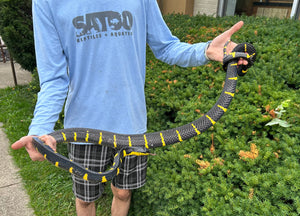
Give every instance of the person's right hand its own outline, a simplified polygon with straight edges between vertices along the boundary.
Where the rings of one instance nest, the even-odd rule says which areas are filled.
[[[212,40],[212,41],[206,52],[207,57],[211,60],[214,61],[224,62],[223,61],[224,55],[223,48],[224,50],[224,45],[226,42],[231,40],[232,35],[240,30],[244,24],[244,23],[242,20],[234,25],[228,30],[224,32]],[[226,52],[229,53],[231,53],[234,48],[235,48],[237,44],[233,42],[230,42],[227,46]],[[238,65],[247,65],[248,63],[248,61],[244,59],[240,59],[238,62]]]
[[[44,156],[38,152],[35,148],[33,144],[33,137],[35,136],[25,136],[11,145],[12,149],[16,150],[24,147],[28,153],[32,161],[41,161],[45,160]],[[47,135],[44,135],[39,137],[39,139],[40,139],[48,145],[55,151],[56,151],[56,143],[55,139],[51,136]]]

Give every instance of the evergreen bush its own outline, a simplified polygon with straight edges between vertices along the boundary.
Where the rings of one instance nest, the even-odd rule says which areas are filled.
[[[139,190],[134,191],[129,215],[158,215],[162,216],[217,215],[300,215],[300,164],[300,111],[300,22],[286,19],[250,17],[234,17],[214,18],[207,16],[198,16],[168,15],[165,19],[173,33],[183,41],[190,43],[210,40],[240,20],[244,20],[245,26],[232,39],[237,42],[250,42],[256,47],[258,56],[254,67],[249,70],[248,74],[238,80],[237,93],[228,111],[215,126],[199,136],[178,144],[153,150],[156,156],[150,156],[147,179],[147,184]],[[225,74],[218,63],[210,63],[205,66],[185,69],[177,66],[169,66],[156,60],[148,48],[146,88],[145,88],[148,110],[148,126],[149,132],[172,128],[193,121],[208,111],[216,101],[221,92]],[[16,61],[25,69],[33,72],[35,65],[31,12],[31,1],[0,0],[0,33]],[[266,125],[276,118],[288,123],[288,128],[278,124]],[[36,81],[32,88],[35,92],[39,89]],[[283,109],[277,109],[282,105]]]
[[[17,62],[26,70],[33,72],[36,66],[34,46],[33,33],[32,17],[31,6],[31,0],[25,0],[21,1],[17,0],[0,0],[0,34],[15,61]]]
[[[173,33],[182,40],[191,43],[210,40],[240,20],[245,22],[244,27],[232,39],[237,42],[250,42],[257,48],[257,61],[244,77],[238,79],[237,93],[228,111],[215,126],[199,136],[175,145],[154,150],[155,156],[150,156],[146,186],[134,192],[130,215],[180,216],[199,215],[300,215],[300,167],[299,163],[300,157],[300,39],[300,25],[298,21],[253,17],[234,17],[214,18],[206,16],[196,16],[168,15],[165,19]],[[220,63],[210,63],[204,67],[184,68],[176,66],[169,66],[156,60],[148,49],[146,90],[148,111],[148,126],[149,132],[172,128],[193,121],[208,111],[215,103],[221,92],[225,74]],[[265,125],[277,118],[290,125],[282,128],[281,124]],[[282,110],[277,109],[281,106]]]

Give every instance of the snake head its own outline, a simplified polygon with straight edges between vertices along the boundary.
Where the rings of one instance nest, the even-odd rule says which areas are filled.
[[[238,61],[241,58],[245,59],[249,62],[248,63],[247,65],[236,65],[237,67],[237,72],[239,76],[244,76],[249,68],[253,65],[256,59],[256,51],[253,45],[249,43],[239,43],[232,51],[232,52],[227,55],[224,55],[223,62],[223,68],[226,72],[229,64],[230,63],[234,61]]]

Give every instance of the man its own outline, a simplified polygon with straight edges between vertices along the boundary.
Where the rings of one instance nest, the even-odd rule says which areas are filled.
[[[172,65],[176,64],[184,67],[204,65],[210,60],[222,62],[223,56],[223,46],[230,39],[232,35],[242,27],[244,22],[240,22],[210,42],[191,45],[181,42],[171,34],[160,13],[156,0],[106,0],[98,2],[88,1],[33,0],[33,14],[36,56],[41,88],[28,135],[13,144],[12,149],[26,148],[32,160],[44,160],[43,156],[34,150],[32,143],[32,136],[38,136],[55,150],[55,138],[44,134],[51,133],[65,102],[65,111],[64,128],[70,128],[79,127],[99,129],[124,134],[140,134],[146,132],[146,109],[144,92],[146,43],[149,45],[157,58]],[[119,175],[112,180],[111,188],[114,196],[112,203],[112,215],[127,215],[130,204],[131,190],[141,187],[145,184],[147,157],[128,156],[125,161]],[[69,146],[70,158],[95,171],[104,171],[111,159],[112,149],[91,144],[71,143]],[[99,198],[104,188],[101,184],[93,184],[73,176],[74,184],[73,188],[76,198],[76,209],[78,215],[96,215],[94,201]],[[228,53],[237,45],[231,42],[228,46]],[[246,60],[240,60],[238,64],[247,64]]]

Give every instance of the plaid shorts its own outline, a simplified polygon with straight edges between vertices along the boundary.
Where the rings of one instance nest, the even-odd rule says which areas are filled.
[[[116,150],[112,148],[107,147],[98,145],[87,145],[73,144],[69,143],[69,158],[75,162],[82,164],[86,168],[93,171],[100,172],[107,170],[112,164],[115,153],[116,155]],[[112,184],[116,187],[122,189],[136,189],[142,187],[146,182],[147,156],[126,156],[123,161],[122,165],[120,167],[120,174],[112,179]],[[98,199],[102,194],[104,190],[104,183],[99,183],[89,182],[77,177],[72,174],[73,184],[73,191],[76,197],[86,202],[92,202]]]

